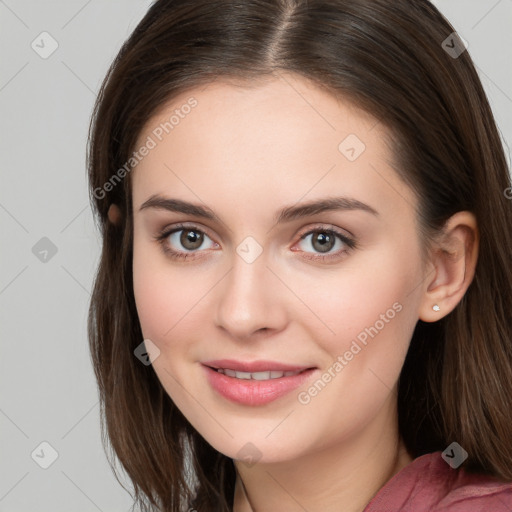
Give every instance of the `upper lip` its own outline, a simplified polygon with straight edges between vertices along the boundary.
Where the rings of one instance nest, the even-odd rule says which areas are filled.
[[[230,369],[236,371],[254,373],[254,372],[269,371],[273,370],[276,371],[300,371],[312,368],[312,366],[300,365],[294,365],[286,364],[274,361],[265,360],[253,361],[241,361],[229,359],[223,359],[221,360],[211,360],[202,362],[203,365],[217,369]]]

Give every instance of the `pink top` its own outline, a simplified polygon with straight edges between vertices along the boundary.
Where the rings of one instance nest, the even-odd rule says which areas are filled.
[[[505,483],[489,476],[470,474],[461,469],[453,469],[442,459],[440,451],[418,457],[392,477],[379,491],[369,503],[363,512],[476,512],[512,512],[512,482]]]

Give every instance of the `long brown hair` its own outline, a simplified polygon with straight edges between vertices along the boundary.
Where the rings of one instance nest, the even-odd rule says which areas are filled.
[[[399,430],[412,457],[443,449],[455,440],[470,454],[463,468],[512,481],[512,235],[512,204],[504,192],[511,184],[503,148],[489,104],[470,57],[453,34],[454,29],[428,0],[156,0],[117,55],[102,85],[91,122],[88,155],[91,200],[104,243],[89,311],[90,350],[100,391],[103,439],[113,468],[117,457],[133,483],[136,502],[142,509],[216,511],[232,510],[235,475],[233,461],[210,446],[186,420],[162,387],[151,366],[142,365],[133,352],[143,339],[134,300],[132,281],[132,244],[133,236],[130,172],[118,173],[131,156],[138,135],[153,113],[176,95],[220,77],[250,82],[283,71],[293,72],[346,99],[372,114],[391,130],[397,170],[419,197],[418,215],[424,240],[430,239],[456,211],[468,210],[476,215],[480,233],[479,258],[473,282],[454,311],[438,322],[417,324],[399,382]],[[113,202],[122,211],[122,222],[116,225],[108,221],[107,212]]]

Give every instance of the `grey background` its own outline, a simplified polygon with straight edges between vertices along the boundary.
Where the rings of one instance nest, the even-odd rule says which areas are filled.
[[[150,6],[150,0],[0,0],[0,134],[1,154],[0,221],[2,231],[0,281],[1,368],[0,423],[0,511],[18,512],[39,511],[128,511],[132,502],[128,493],[117,483],[108,465],[101,445],[97,391],[88,350],[86,318],[92,280],[99,255],[100,243],[89,208],[85,168],[85,145],[90,114],[98,87],[118,49]],[[469,50],[477,66],[503,136],[509,161],[512,131],[512,0],[439,0],[435,2],[469,44]],[[39,33],[47,31],[58,44],[57,50],[45,60],[31,47],[33,41],[50,49],[50,39],[40,44]],[[46,470],[35,462],[51,461],[51,449],[39,445],[46,440],[59,455]]]

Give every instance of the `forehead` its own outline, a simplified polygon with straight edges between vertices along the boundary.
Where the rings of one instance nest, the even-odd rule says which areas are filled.
[[[197,139],[202,140],[202,147],[212,142],[208,149],[217,157],[217,148],[243,143],[243,150],[247,153],[261,152],[264,148],[273,149],[273,157],[277,155],[276,142],[281,147],[283,156],[292,157],[284,154],[287,147],[295,154],[301,153],[300,142],[305,140],[318,148],[314,155],[317,159],[319,151],[330,151],[337,146],[344,134],[353,133],[365,138],[366,133],[376,126],[377,122],[372,116],[343,99],[336,98],[310,81],[293,74],[281,74],[272,78],[260,79],[256,82],[238,82],[218,80],[203,87],[195,88],[183,93],[166,103],[147,122],[139,138],[139,145],[147,135],[152,135],[156,142],[164,142],[170,134],[175,141],[197,143]]]
[[[184,92],[165,105],[147,122],[138,139],[136,149],[149,141],[152,148],[132,172],[134,208],[152,194],[167,194],[198,202],[217,202],[227,208],[259,208],[286,203],[328,195],[356,196],[366,202],[396,201],[398,196],[410,194],[391,167],[392,156],[387,141],[390,133],[370,115],[341,98],[337,98],[304,79],[290,74],[284,74],[267,81],[246,85],[220,81]]]

